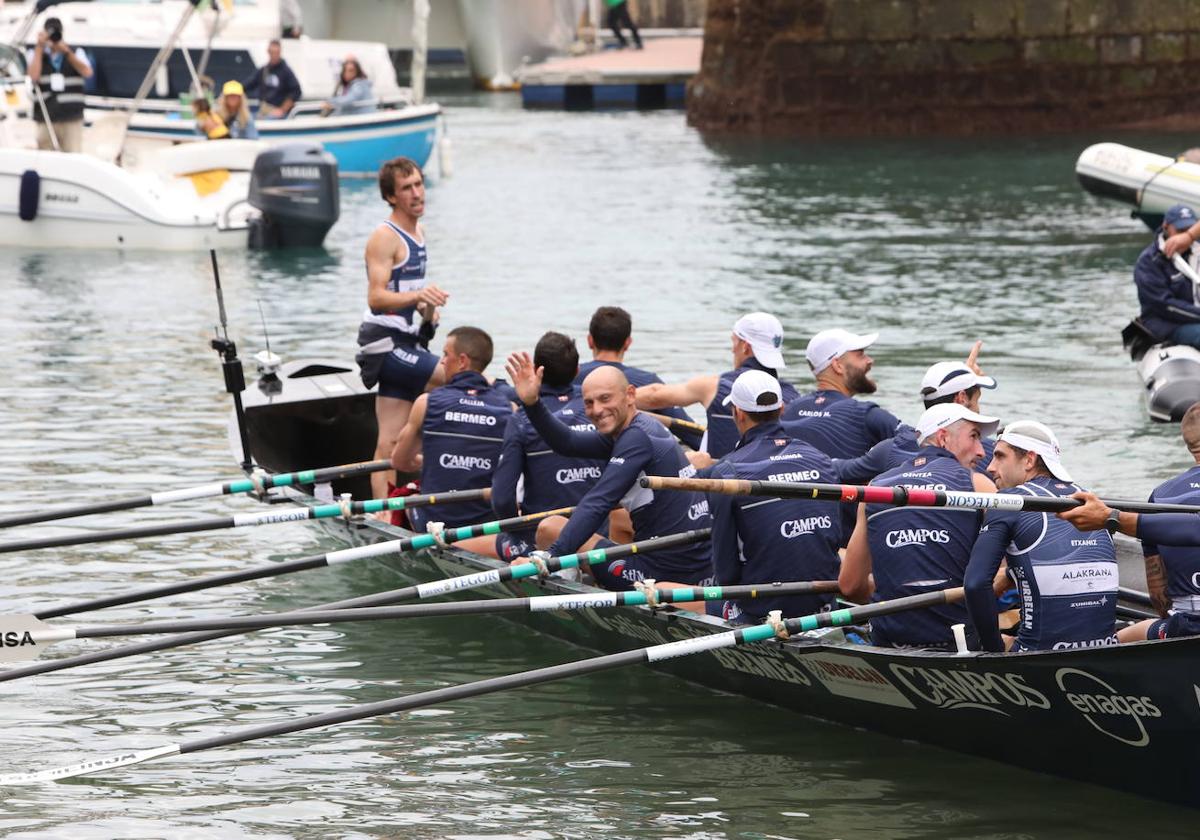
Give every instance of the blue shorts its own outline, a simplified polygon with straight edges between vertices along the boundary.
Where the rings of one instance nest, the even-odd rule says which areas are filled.
[[[384,354],[383,363],[379,372],[378,395],[386,397],[414,401],[423,392],[439,361],[437,356],[414,343],[398,345],[391,352]]]
[[[634,588],[633,583],[649,579],[701,586],[713,585],[713,578],[711,569],[689,575],[681,573],[665,571],[657,567],[651,555],[631,555],[610,562],[594,563],[590,565],[591,572],[598,586],[611,591],[628,591]],[[619,544],[601,537],[595,545],[596,549],[613,547]]]
[[[1151,640],[1183,637],[1200,635],[1200,615],[1189,613],[1179,612],[1170,614],[1167,618],[1155,620],[1147,629],[1147,639]]]
[[[534,536],[532,532],[524,531],[515,533],[502,532],[496,536],[495,547],[497,555],[501,560],[509,562],[519,557],[527,556],[536,549],[536,545],[528,539]]]

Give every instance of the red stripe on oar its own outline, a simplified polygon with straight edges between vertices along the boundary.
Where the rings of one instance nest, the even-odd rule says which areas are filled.
[[[927,489],[909,488],[907,494],[909,503],[917,505],[932,506],[937,505],[938,501],[937,491]]]
[[[867,486],[863,488],[862,501],[869,503],[882,503],[889,504],[895,501],[893,488],[889,487],[875,486]]]
[[[854,486],[844,485],[841,488],[841,502],[851,502],[856,501],[859,497],[859,488]]]

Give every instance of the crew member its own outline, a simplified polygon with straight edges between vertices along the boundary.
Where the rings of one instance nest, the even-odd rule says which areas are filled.
[[[644,410],[655,411],[669,406],[704,405],[707,416],[707,430],[702,449],[714,460],[718,460],[733,450],[739,438],[731,414],[723,403],[738,375],[749,369],[760,370],[778,379],[777,371],[786,367],[781,350],[784,338],[782,325],[775,316],[762,312],[755,312],[743,316],[734,324],[731,339],[734,368],[719,375],[698,376],[679,384],[658,384],[641,387],[637,389],[637,406]],[[780,381],[785,401],[793,399],[799,394],[792,385]]]
[[[94,74],[84,49],[72,49],[63,38],[62,21],[56,17],[49,17],[44,21],[43,28],[38,34],[28,71],[29,78],[36,81],[35,101],[32,110],[37,129],[38,149],[78,153],[82,151],[82,135],[84,111],[84,82]]]
[[[1154,239],[1140,254],[1134,268],[1134,277],[1141,309],[1139,322],[1155,342],[1170,342],[1200,348],[1200,307],[1197,303],[1197,293],[1190,278],[1180,271],[1163,251],[1164,240],[1188,231],[1198,220],[1191,207],[1176,204],[1164,214],[1162,226],[1155,234]],[[1183,259],[1193,258],[1192,267],[1197,268],[1190,248],[1181,253]]]
[[[712,556],[717,585],[782,581],[832,580],[837,578],[841,537],[837,502],[796,499],[740,497],[714,493],[708,495],[712,522]],[[789,437],[780,426],[779,417],[783,404],[780,382],[767,372],[753,369],[740,373],[722,403],[729,407],[740,438],[736,448],[710,471],[713,478],[834,483],[837,477],[830,458],[809,445]],[[726,620],[760,623],[771,610],[780,609],[788,618],[826,610],[833,602],[833,595],[795,595],[770,598],[709,602],[710,612],[718,611]]]
[[[1192,514],[1159,514],[1143,517],[1136,513],[1116,512],[1091,493],[1079,493],[1076,497],[1085,500],[1085,506],[1057,514],[1082,530],[1095,530],[1104,527],[1111,532],[1118,531],[1141,539],[1146,566],[1147,588],[1154,607],[1161,617],[1137,623],[1118,631],[1118,639],[1123,642],[1194,635],[1200,635],[1200,526],[1200,518]],[[1181,422],[1182,437],[1196,464],[1181,474],[1159,485],[1150,495],[1149,502],[1200,505],[1200,402],[1186,412]]]
[[[491,503],[496,517],[502,519],[575,505],[601,476],[604,460],[572,458],[554,453],[521,412],[508,421],[498,465],[493,475]],[[579,355],[574,341],[559,332],[546,332],[536,344],[533,359],[534,365],[544,371],[539,398],[549,412],[575,430],[595,430],[585,413],[582,398],[571,383],[579,367]],[[536,550],[536,530],[536,526],[525,530],[503,532],[496,537],[496,552],[501,559],[512,560]],[[511,390],[506,382],[502,394]]]
[[[479,328],[464,326],[449,331],[440,362],[447,383],[417,398],[390,456],[395,469],[420,472],[422,494],[490,487],[506,429],[514,408],[508,399],[491,386],[482,373],[492,360],[493,346],[490,336]],[[415,531],[424,530],[428,522],[435,520],[453,528],[489,520],[491,513],[490,502],[482,500],[411,509],[407,513]],[[481,537],[457,543],[463,548],[496,557],[494,537]]]
[[[281,42],[276,39],[271,41],[268,46],[268,62],[256,71],[242,83],[247,95],[257,96],[260,101],[258,116],[264,119],[274,119],[286,117],[302,96],[301,86],[295,74],[281,55]]]
[[[996,388],[995,380],[983,374],[976,361],[982,342],[976,342],[965,362],[939,362],[930,367],[923,377],[920,392],[926,409],[938,404],[955,402],[979,414],[981,390]],[[842,483],[861,484],[871,481],[878,474],[897,467],[914,457],[919,449],[915,428],[901,422],[894,437],[884,439],[859,458],[834,461]],[[990,462],[995,443],[994,438],[986,437],[981,441],[985,455],[976,462],[974,470],[987,477],[987,466]]]
[[[599,481],[583,496],[570,520],[551,516],[538,526],[538,545],[555,555],[614,545],[596,531],[617,505],[628,511],[632,524],[632,538],[638,541],[710,526],[707,500],[699,492],[656,492],[638,485],[640,476],[688,477],[695,473],[677,442],[662,425],[636,410],[635,389],[617,368],[605,365],[589,374],[581,387],[585,410],[596,431],[574,430],[552,415],[539,398],[543,372],[535,368],[527,353],[511,354],[506,369],[533,426],[557,453],[578,457],[608,459]],[[592,564],[591,571],[598,585],[615,590],[631,589],[633,584],[648,578],[682,584],[708,584],[712,578],[710,547],[705,542],[634,555],[608,564]]]
[[[1018,589],[1021,617],[1012,651],[1023,651],[1088,647],[1115,643],[1114,627],[1118,582],[1118,569],[1111,535],[1102,527],[1080,534],[1070,525],[1043,512],[991,509],[973,549],[965,577],[967,607],[985,650],[998,652],[1006,649],[997,626],[997,608],[992,586],[997,570],[1007,555],[1008,573]],[[1080,491],[1061,461],[1061,450],[1053,431],[1037,421],[1020,421],[1008,424],[998,438],[990,468],[1003,495],[1056,498],[1069,496]]]
[[[788,402],[781,417],[791,434],[813,445],[833,458],[854,458],[862,455],[878,442],[893,436],[899,425],[899,419],[873,402],[853,399],[856,395],[875,393],[878,385],[868,376],[874,361],[865,351],[877,339],[877,334],[857,335],[842,329],[829,329],[816,334],[807,345],[806,358],[816,377],[816,389]]]
[[[369,237],[365,252],[368,283],[368,307],[358,334],[360,351],[356,358],[367,388],[380,384],[375,406],[379,430],[374,458],[382,459],[390,456],[400,430],[406,425],[413,402],[426,388],[442,384],[442,372],[437,357],[426,349],[438,316],[438,308],[446,303],[449,295],[426,280],[427,263],[424,231],[419,221],[425,210],[423,174],[415,162],[401,156],[382,165],[379,178],[381,197],[391,208],[391,215]],[[374,498],[385,498],[392,473],[378,472],[370,476]]]
[[[838,579],[842,594],[851,601],[887,600],[961,585],[982,518],[978,512],[947,508],[871,504],[859,505],[856,525]],[[917,421],[917,435],[921,447],[912,460],[877,477],[873,484],[971,492],[995,493],[995,484],[972,469],[983,454],[981,438],[996,431],[997,419],[977,414],[959,403],[943,403],[927,409]],[[956,647],[951,627],[956,624],[968,625],[966,608],[961,604],[945,604],[871,619],[873,643],[885,647],[901,646],[952,650]]]
[[[578,389],[587,375],[600,366],[611,365],[621,370],[631,384],[637,387],[663,382],[654,372],[626,365],[624,359],[632,342],[632,323],[630,314],[624,308],[613,306],[602,306],[595,311],[589,324],[587,342],[592,354],[592,360],[581,365],[573,383]],[[674,434],[687,445],[698,451],[702,442],[702,435],[692,430],[673,430]],[[686,421],[692,420],[680,407],[664,407],[659,413],[663,415]]]

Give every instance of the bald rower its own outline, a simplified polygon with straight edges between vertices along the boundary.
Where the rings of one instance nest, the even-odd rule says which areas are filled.
[[[601,477],[580,500],[571,518],[552,517],[541,522],[536,542],[553,556],[615,545],[597,532],[612,510],[619,506],[628,512],[634,540],[642,540],[710,526],[707,498],[698,492],[656,492],[638,485],[642,476],[690,477],[695,472],[677,442],[662,425],[636,409],[634,388],[618,368],[607,365],[591,372],[581,385],[584,408],[596,431],[573,429],[554,416],[539,398],[544,370],[535,367],[527,352],[511,354],[505,368],[533,427],[556,453],[573,457],[607,459]],[[609,563],[591,565],[591,572],[598,585],[611,590],[629,590],[637,582],[650,578],[684,584],[708,585],[712,579],[710,548],[706,542],[635,555]]]

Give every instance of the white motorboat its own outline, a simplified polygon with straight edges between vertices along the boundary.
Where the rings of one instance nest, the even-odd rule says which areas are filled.
[[[1075,166],[1077,177],[1084,190],[1096,196],[1121,202],[1133,206],[1135,215],[1153,229],[1158,227],[1166,210],[1177,203],[1200,207],[1200,164],[1142,150],[1116,143],[1106,142],[1090,146],[1082,152]]]

